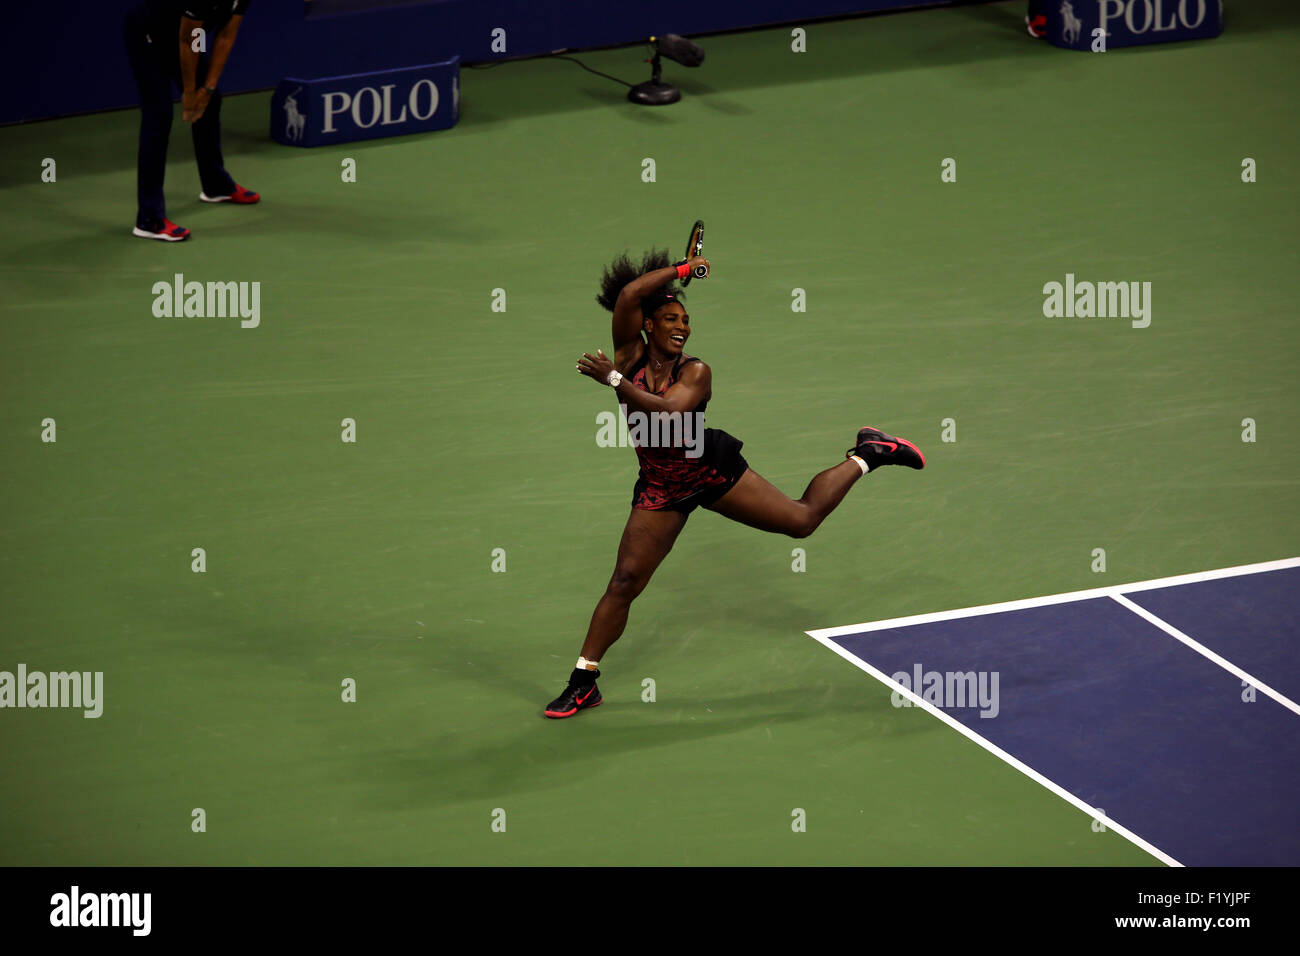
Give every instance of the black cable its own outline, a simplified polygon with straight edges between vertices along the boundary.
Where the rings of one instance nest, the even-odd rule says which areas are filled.
[[[630,88],[634,85],[618,78],[601,72],[590,67],[573,57],[559,54],[548,54],[539,58],[551,58],[569,60],[577,64],[585,70],[607,79],[614,81]],[[466,64],[468,69],[489,69],[513,62],[523,62],[523,58],[516,60],[506,60],[483,64]]]
[[[601,72],[589,67],[585,64],[573,57],[562,55],[553,55],[558,59],[562,59],[569,60],[576,63],[584,69],[596,75],[612,80],[630,88],[634,85],[618,78]]]

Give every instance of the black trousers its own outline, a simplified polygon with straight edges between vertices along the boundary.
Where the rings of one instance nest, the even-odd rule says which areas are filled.
[[[140,97],[141,119],[139,137],[137,190],[138,196],[137,227],[154,228],[165,216],[164,184],[167,148],[174,113],[173,88],[181,89],[179,50],[179,26],[176,35],[164,37],[152,34],[155,29],[147,20],[143,8],[135,8],[127,14],[124,27],[126,49]],[[219,91],[213,94],[201,118],[192,124],[192,136],[202,191],[211,196],[229,195],[235,188],[234,181],[225,170],[220,141],[220,119],[221,95]],[[202,56],[196,71],[196,85],[201,85],[206,74],[207,58]]]

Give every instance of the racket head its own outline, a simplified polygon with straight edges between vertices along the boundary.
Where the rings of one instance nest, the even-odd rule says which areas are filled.
[[[689,236],[685,257],[689,259],[701,255],[704,232],[704,220],[695,220]],[[686,277],[681,280],[683,286],[689,285],[692,276],[689,272]]]

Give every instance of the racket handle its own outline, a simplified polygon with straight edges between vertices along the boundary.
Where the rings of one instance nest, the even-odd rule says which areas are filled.
[[[707,277],[708,271],[707,267],[702,265],[697,265],[693,272],[693,277],[702,279]]]

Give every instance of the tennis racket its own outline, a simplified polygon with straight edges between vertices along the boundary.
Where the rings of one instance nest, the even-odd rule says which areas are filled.
[[[704,220],[696,220],[690,234],[686,251],[686,260],[702,255],[702,247],[704,231]],[[683,286],[689,285],[692,278],[706,278],[708,274],[708,268],[702,264],[694,267],[694,271],[681,280]]]

